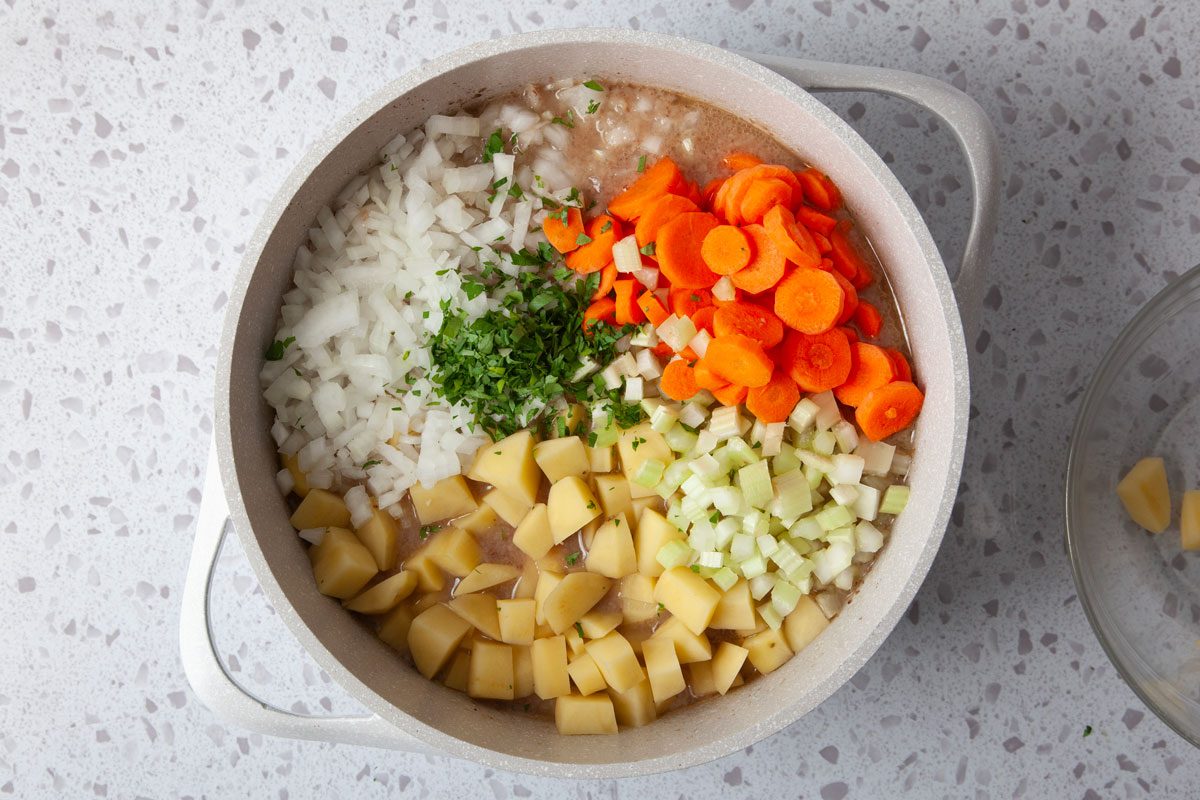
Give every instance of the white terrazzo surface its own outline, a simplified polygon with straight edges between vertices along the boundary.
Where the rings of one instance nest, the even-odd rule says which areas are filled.
[[[1126,798],[1195,795],[1200,766],[1193,750],[1146,710],[1108,664],[1079,607],[1061,545],[1061,471],[1075,404],[1103,349],[1141,302],[1199,259],[1200,5],[1032,0],[972,4],[892,1],[564,2],[409,0],[387,4],[269,5],[223,2],[37,4],[3,0],[0,7],[0,620],[0,797],[820,797]],[[227,727],[190,694],[176,654],[178,606],[210,431],[215,342],[233,267],[264,203],[321,128],[404,68],[477,38],[543,27],[603,23],[653,29],[745,49],[903,68],[947,79],[977,97],[996,122],[1005,150],[1006,199],[977,354],[975,420],[960,500],[941,555],[906,619],[853,681],[793,728],[740,754],[683,773],[600,785],[533,779],[454,762],[367,749],[269,739]],[[353,710],[354,704],[309,663],[264,601],[235,543],[221,559],[217,621],[228,665],[256,692],[295,710]],[[961,242],[966,195],[962,167],[946,132],[900,102],[849,96],[829,100],[883,153],[918,201],[950,260]]]

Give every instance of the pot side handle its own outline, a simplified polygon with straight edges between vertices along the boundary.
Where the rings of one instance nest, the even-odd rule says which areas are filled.
[[[221,662],[213,637],[212,620],[209,611],[214,569],[229,523],[229,510],[223,492],[214,447],[210,448],[205,484],[199,512],[194,544],[183,591],[180,631],[180,651],[185,673],[194,692],[205,705],[223,720],[249,730],[274,736],[369,746],[429,754],[434,751],[376,715],[362,716],[312,716],[296,714],[268,704],[250,694],[235,681]]]
[[[1000,149],[997,134],[987,115],[974,99],[943,81],[913,73],[881,68],[812,61],[781,56],[744,53],[747,57],[809,91],[866,91],[897,97],[921,106],[942,120],[952,131],[966,159],[972,191],[972,215],[960,267],[952,281],[969,337],[978,330],[986,264],[992,248],[1000,207]]]

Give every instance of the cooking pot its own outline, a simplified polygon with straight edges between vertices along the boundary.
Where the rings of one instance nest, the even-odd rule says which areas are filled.
[[[742,749],[794,722],[844,684],[873,654],[908,607],[936,554],[954,502],[967,438],[969,387],[968,361],[955,287],[966,319],[973,317],[998,205],[998,154],[994,131],[980,108],[964,94],[936,80],[893,71],[738,54],[686,39],[629,30],[556,30],[487,41],[434,60],[391,83],[339,122],[313,146],[276,195],[248,245],[230,295],[217,368],[214,441],[184,596],[181,641],[184,666],[195,692],[215,712],[234,724],[269,734],[449,755],[506,770],[562,777],[600,778],[645,774],[698,764]],[[263,354],[272,339],[283,295],[291,286],[293,257],[317,212],[355,175],[375,162],[381,145],[436,113],[447,113],[531,83],[578,75],[659,87],[705,102],[750,121],[832,177],[884,265],[901,313],[926,405],[915,426],[910,501],[853,600],[815,641],[779,669],[728,695],[689,705],[647,726],[611,736],[559,736],[552,721],[487,705],[423,678],[338,602],[318,593],[304,546],[289,524],[289,508],[275,481],[278,453],[269,432],[273,418],[258,383]],[[212,569],[228,522],[237,533],[266,597],[312,658],[371,713],[363,717],[309,717],[266,706],[236,685],[215,653],[207,611]],[[973,186],[972,220],[962,264],[954,287],[915,205],[877,154],[845,123],[809,93],[818,90],[874,91],[909,99],[947,122],[965,152]]]

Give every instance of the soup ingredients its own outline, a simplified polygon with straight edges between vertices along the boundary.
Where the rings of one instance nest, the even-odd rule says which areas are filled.
[[[1200,490],[1192,490],[1185,491],[1182,502],[1180,523],[1181,539],[1181,547],[1186,550],[1200,550]]]
[[[1161,457],[1146,457],[1137,462],[1117,485],[1117,494],[1133,521],[1151,533],[1161,533],[1169,526],[1171,518],[1171,502],[1165,463]]]

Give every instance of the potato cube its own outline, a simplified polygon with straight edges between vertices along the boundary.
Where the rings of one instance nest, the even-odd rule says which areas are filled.
[[[657,577],[663,573],[664,568],[657,560],[658,551],[668,542],[675,540],[685,541],[686,538],[681,530],[654,509],[645,509],[640,516],[634,540],[639,572],[649,577]]]
[[[417,585],[417,577],[415,573],[402,570],[366,590],[344,605],[348,610],[366,614],[381,614],[390,611],[413,592]]]
[[[611,611],[603,612],[593,610],[581,618],[578,623],[584,637],[591,639],[599,639],[616,629],[622,623],[622,616],[620,612]]]
[[[375,508],[370,518],[361,528],[355,531],[356,536],[372,554],[379,569],[387,571],[395,567],[398,555],[398,529],[394,519],[388,512]]]
[[[586,641],[583,635],[581,623],[576,622],[575,625],[565,631],[564,636],[572,656],[578,655],[586,650]]]
[[[547,506],[541,503],[535,504],[517,526],[512,538],[513,544],[532,559],[539,559],[546,555],[555,544],[551,531]]]
[[[440,567],[454,577],[465,577],[480,564],[482,557],[478,544],[471,534],[459,528],[451,527],[436,534],[429,547],[429,557]]]
[[[460,649],[454,654],[443,680],[443,684],[447,687],[466,694],[468,690],[469,671],[471,655],[470,651]]]
[[[632,727],[641,727],[655,721],[658,716],[649,681],[644,679],[638,684],[624,692],[618,692],[612,688],[607,691],[612,701],[618,723],[623,726]]]
[[[471,697],[504,700],[514,700],[514,660],[512,648],[506,644],[476,638],[473,644],[468,675],[468,693]]]
[[[655,578],[649,577],[638,571],[621,579],[618,586],[618,595],[620,599],[624,623],[634,623],[643,622],[658,616],[658,604],[654,597]]]
[[[722,594],[709,624],[710,628],[731,630],[753,631],[757,624],[755,606],[747,581],[739,579],[730,589]]]
[[[513,645],[514,683],[514,698],[520,698],[532,695],[534,685],[531,647],[524,645]]]
[[[659,578],[655,587],[655,598],[675,617],[680,619],[693,633],[701,634],[707,627],[721,598],[721,593],[703,578],[688,567],[681,566],[665,571]]]
[[[434,605],[440,602],[439,595],[430,593],[428,594],[422,594],[412,601],[412,607],[415,615],[417,615]]]
[[[436,604],[423,611],[412,621],[407,638],[408,646],[418,671],[428,679],[432,678],[448,661],[463,640],[472,631],[472,625],[444,605]]]
[[[674,461],[674,454],[661,434],[652,429],[648,421],[622,431],[617,444],[623,472],[629,483],[632,498],[655,496],[655,491],[637,484],[634,479],[644,461],[655,459],[667,466]]]
[[[553,424],[549,426],[551,435],[556,438],[576,435],[578,431],[582,429],[587,419],[587,411],[582,403],[571,403],[564,409],[560,409],[554,416]]]
[[[476,536],[487,532],[495,526],[500,519],[490,505],[480,504],[475,510],[466,515],[455,520],[454,525]]]
[[[455,475],[441,480],[428,489],[418,482],[410,488],[410,497],[420,523],[424,525],[468,514],[477,508],[477,504],[469,486],[463,476]]]
[[[565,639],[561,636],[553,636],[536,639],[530,649],[531,654],[535,695],[543,699],[550,699],[570,693],[570,677],[567,670],[568,666]]]
[[[748,658],[751,664],[762,674],[770,673],[790,659],[793,653],[788,644],[782,630],[775,630],[768,629],[752,635],[743,640],[743,646],[748,652]]]
[[[809,644],[828,626],[829,622],[815,601],[810,596],[802,596],[795,608],[784,621],[782,629],[789,648],[795,653],[799,652]]]
[[[407,641],[408,633],[415,615],[411,605],[401,605],[383,617],[377,633],[380,639],[393,648],[403,654],[409,653]]]
[[[502,599],[497,602],[499,619],[499,639],[506,643],[518,645],[529,645],[534,641],[535,619],[535,602],[531,599]]]
[[[507,493],[499,489],[493,489],[483,497],[483,503],[492,508],[499,517],[512,527],[518,526],[531,509],[532,504],[528,504],[522,499]]]
[[[513,599],[534,599],[539,572],[535,562],[526,560],[522,568],[521,574],[514,586],[512,592]]]
[[[481,563],[469,572],[457,585],[454,590],[454,595],[467,594],[503,584],[513,580],[522,573],[517,567],[507,564]]]
[[[680,663],[685,664],[709,660],[712,655],[711,645],[707,637],[703,634],[694,634],[679,618],[671,617],[658,626],[651,638],[666,638],[674,643]]]
[[[646,640],[643,644],[643,656],[654,702],[658,703],[673,697],[686,689],[686,681],[673,642],[666,638]]]
[[[712,660],[691,663],[687,665],[690,692],[696,698],[702,697],[716,693],[716,688],[713,676]]]
[[[588,696],[566,695],[558,697],[555,702],[555,721],[558,732],[564,735],[615,734],[618,730],[613,703],[607,694],[600,693]]]
[[[628,482],[621,474],[594,475],[595,494],[603,509],[606,517],[611,518],[623,514],[628,515],[632,513],[632,501]]]
[[[283,465],[290,473],[293,481],[293,493],[302,498],[306,496],[309,491],[309,487],[306,476],[299,468],[298,457],[295,453],[290,455],[281,455],[281,461]]]
[[[542,608],[545,620],[556,634],[563,633],[600,601],[612,586],[612,580],[597,574],[586,572],[576,572],[565,575],[546,598]]]
[[[320,543],[309,548],[308,554],[319,591],[326,595],[344,600],[356,596],[378,571],[375,561],[371,554],[348,529],[332,527],[327,530]],[[313,490],[308,496],[312,498],[317,490]]]
[[[497,600],[492,596],[487,594],[467,594],[453,598],[446,603],[447,607],[456,614],[461,617],[482,633],[494,639],[501,639],[501,634],[498,616]]]
[[[578,436],[569,436],[539,442],[534,448],[534,459],[549,481],[553,483],[569,476],[584,476],[589,470],[589,460],[582,441]]]
[[[543,571],[539,574],[534,596],[536,607],[535,621],[540,625],[546,624],[545,611],[545,604],[546,600],[564,577],[562,574],[550,571]]]
[[[580,477],[570,476],[553,484],[550,490],[547,503],[551,530],[555,544],[560,543],[599,515],[601,511],[591,491]]]
[[[1184,493],[1182,504],[1180,521],[1181,541],[1181,547],[1185,550],[1200,550],[1200,490],[1189,490]]]
[[[585,563],[587,570],[614,579],[621,578],[637,571],[637,562],[632,533],[623,514],[606,521],[598,529],[591,544]]]
[[[739,675],[741,669],[747,658],[749,651],[745,648],[729,642],[722,642],[718,647],[712,660],[712,676],[715,688],[722,695],[727,693]]]
[[[298,530],[327,527],[349,528],[351,524],[350,513],[341,497],[327,490],[312,488],[304,497],[290,519],[292,526]]]
[[[605,688],[605,681],[594,659],[585,651],[575,655],[568,665],[568,674],[581,694],[586,696]]]
[[[1127,512],[1135,523],[1151,533],[1161,533],[1169,526],[1171,518],[1171,503],[1168,481],[1164,461],[1161,457],[1146,457],[1136,463],[1117,485],[1116,491]]]
[[[522,430],[498,442],[481,446],[467,475],[471,479],[490,484],[527,503],[531,506],[536,502],[541,475],[533,456],[534,439],[530,430]]]
[[[664,501],[659,497],[655,496],[653,497],[642,497],[631,501],[631,506],[632,510],[629,516],[632,528],[636,534],[642,514],[645,510],[649,509],[661,514],[664,507]]]
[[[645,675],[631,646],[621,634],[614,631],[599,639],[589,641],[586,648],[588,653],[596,663],[608,685],[620,692],[628,690],[644,679]]]
[[[614,464],[614,454],[612,446],[594,447],[585,445],[585,450],[587,454],[589,462],[589,471],[593,473],[606,473],[612,471]]]
[[[432,558],[432,541],[406,558],[403,563],[404,569],[413,573],[417,576],[418,586],[423,592],[439,592],[444,588],[446,580],[443,572]]]
[[[643,645],[645,641],[652,637],[653,632],[648,625],[623,625],[617,629],[629,642],[631,646],[637,654],[641,655],[643,651]]]

